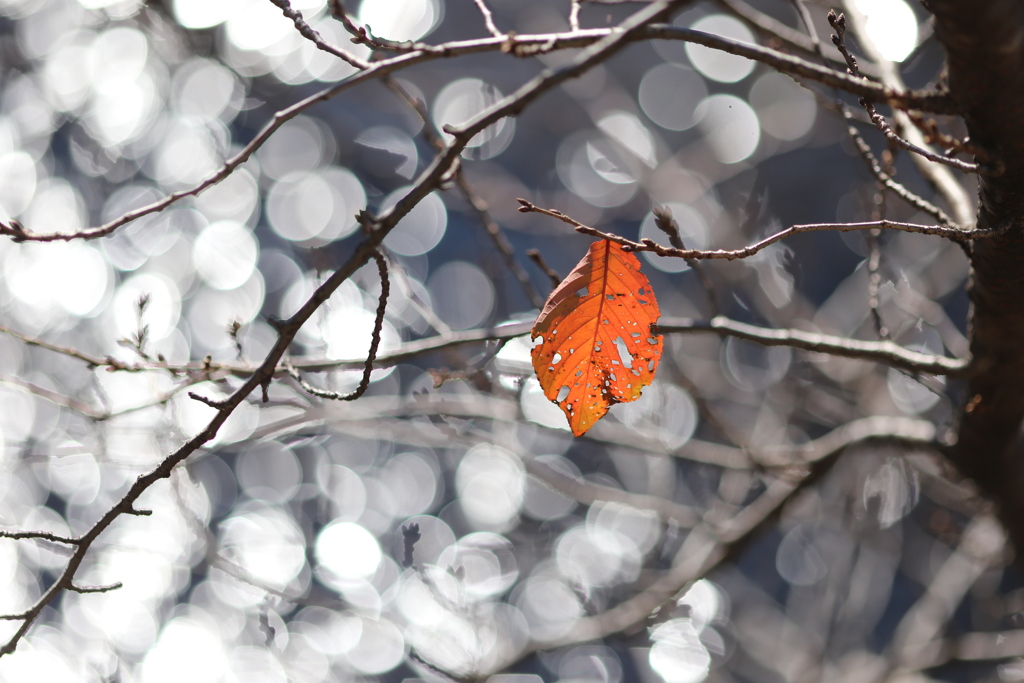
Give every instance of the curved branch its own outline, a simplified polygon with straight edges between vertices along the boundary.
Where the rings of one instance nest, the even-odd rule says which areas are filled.
[[[783,73],[812,80],[864,98],[870,101],[887,103],[897,109],[917,109],[936,113],[957,114],[956,104],[945,93],[908,91],[876,83],[839,71],[820,66],[803,59],[761,46],[744,43],[696,30],[669,25],[655,25],[648,29],[649,37],[680,40],[719,50],[765,64]]]
[[[735,16],[745,22],[758,33],[770,41],[781,41],[786,47],[812,55],[818,54],[818,47],[814,39],[739,0],[716,0],[716,2]],[[838,66],[845,65],[842,59],[831,55],[823,55],[825,59]],[[874,75],[872,64],[865,68],[861,69],[869,75]]]
[[[359,399],[365,392],[369,386],[374,363],[376,361],[387,304],[390,291],[390,285],[386,261],[380,251],[375,251],[372,256],[377,266],[381,284],[381,289],[371,337],[371,343],[363,367],[362,375],[356,389],[350,392],[342,393],[318,389],[304,380],[291,364],[286,362],[284,366],[285,370],[300,386],[305,391],[317,397],[331,400],[346,401],[353,401]]]

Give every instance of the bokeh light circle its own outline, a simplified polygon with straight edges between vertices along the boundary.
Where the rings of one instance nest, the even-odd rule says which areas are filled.
[[[641,80],[638,93],[638,101],[645,114],[656,124],[665,129],[675,131],[688,130],[696,124],[695,111],[697,106],[707,95],[707,88],[702,77],[690,68],[673,64],[660,64],[648,70]]]
[[[473,328],[484,322],[493,310],[495,295],[494,287],[489,277],[476,265],[463,261],[451,261],[444,264],[432,273],[427,285],[438,317],[453,329],[460,330]]]
[[[756,111],[762,130],[778,140],[792,141],[801,138],[810,131],[816,119],[818,105],[814,96],[786,75],[770,72],[758,78],[751,90],[750,103]]]
[[[252,233],[245,225],[232,221],[220,221],[209,226],[200,233],[193,246],[193,259],[198,273],[208,285],[216,289],[224,290],[233,289],[245,283],[253,273],[258,257],[258,245]]]
[[[917,45],[918,33],[918,25],[913,10],[904,0],[855,0],[856,8],[864,14],[866,19],[865,32],[883,58],[895,62],[901,62],[908,57]]]
[[[315,544],[315,556],[320,566],[328,570],[339,579],[354,579],[367,577],[375,572],[382,559],[381,549],[375,537],[363,527],[353,522],[332,522],[318,534]]]
[[[757,148],[760,138],[760,126],[756,112],[743,100],[732,95],[719,94],[706,97],[698,106],[695,114],[698,120],[698,124],[714,154],[722,163],[729,164],[740,162],[751,156]]]

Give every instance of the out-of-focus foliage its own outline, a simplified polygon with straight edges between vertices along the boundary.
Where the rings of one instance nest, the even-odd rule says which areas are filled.
[[[643,502],[660,498],[694,514],[728,516],[766,489],[767,475],[752,463],[759,451],[805,442],[865,413],[919,416],[940,424],[951,412],[941,386],[869,364],[702,336],[668,337],[660,378],[634,403],[615,407],[588,440],[575,441],[531,374],[529,341],[453,349],[373,371],[368,395],[353,403],[321,403],[285,378],[238,408],[211,444],[144,495],[151,517],[122,516],[102,534],[78,573],[80,584],[124,583],[106,594],[67,593],[47,608],[14,654],[0,659],[3,681],[393,681],[498,671],[531,643],[559,642],[583,616],[599,614],[650,584],[695,537],[687,523]],[[388,89],[372,81],[288,121],[256,154],[216,187],[95,241],[34,244],[0,240],[0,324],[30,337],[131,363],[146,359],[260,362],[276,337],[269,320],[292,314],[359,238],[358,212],[393,207],[433,156],[416,114]],[[464,154],[464,172],[501,226],[538,291],[550,285],[521,255],[536,247],[556,271],[566,273],[588,242],[548,218],[515,212],[519,195],[629,237],[665,241],[651,209],[668,205],[688,248],[736,246],[791,222],[858,220],[871,211],[872,184],[842,149],[843,127],[793,80],[741,58],[671,40],[632,47],[475,138]],[[304,39],[270,1],[2,0],[0,4],[0,220],[17,219],[38,233],[72,233],[197,183],[249,140],[279,109],[355,70]],[[663,681],[827,679],[896,667],[891,642],[909,606],[955,557],[965,510],[949,505],[932,467],[875,449],[846,460],[737,561],[688,587],[639,632],[547,650],[495,681]],[[86,531],[137,477],[206,425],[214,409],[187,397],[185,389],[216,399],[240,383],[236,376],[107,371],[0,334],[0,525],[67,535]],[[392,279],[380,353],[412,340],[530,319],[537,313],[462,195],[454,189],[429,194],[385,241]],[[863,236],[822,234],[771,246],[751,259],[712,267],[717,308],[747,320],[855,335],[871,330]],[[882,314],[901,345],[962,352],[964,258],[957,247],[920,235],[885,237]],[[522,60],[499,52],[431,62],[395,76],[441,126],[464,121],[567,54],[556,51]],[[368,348],[380,286],[373,267],[343,284],[298,335],[295,356],[359,360]],[[366,0],[348,10],[379,37],[437,42],[485,35],[481,16],[469,0]],[[24,611],[63,569],[67,549],[52,543],[0,539],[0,613]],[[666,316],[707,315],[716,311],[687,261],[642,254]],[[1013,601],[999,599],[1001,569],[982,566],[961,590],[959,630],[1006,628]],[[917,15],[904,1],[863,2],[869,36],[888,59],[904,59],[917,45]],[[493,0],[496,25],[519,34],[567,30],[568,2]],[[675,23],[753,43],[751,29],[713,4],[698,4],[674,18]],[[293,2],[324,39],[369,59],[320,0]],[[614,24],[632,6],[584,5],[583,26]],[[348,369],[312,375],[325,389],[351,391],[361,374]],[[605,499],[577,501],[551,487],[560,478],[594,487]],[[938,69],[935,51],[926,43],[907,66],[921,81]],[[407,568],[401,528],[420,533]],[[914,210],[892,202],[890,217],[915,220]],[[796,26],[787,2],[767,8]]]

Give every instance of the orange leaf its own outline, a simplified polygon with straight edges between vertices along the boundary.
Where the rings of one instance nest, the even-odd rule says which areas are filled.
[[[651,333],[651,325],[657,322],[660,311],[649,282],[640,270],[640,263],[633,253],[625,251],[619,244],[606,240],[600,240],[591,245],[587,255],[550,295],[531,332],[532,339],[543,339],[532,350],[533,365],[545,395],[565,412],[574,435],[581,436],[603,416],[612,404],[636,400],[644,387],[652,382],[662,353],[662,337]]]

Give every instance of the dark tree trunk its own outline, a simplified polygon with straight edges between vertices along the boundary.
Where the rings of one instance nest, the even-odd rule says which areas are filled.
[[[999,515],[1018,552],[1018,565],[1024,566],[1024,446],[1019,437],[1024,411],[1024,3],[1019,0],[929,0],[927,7],[934,13],[936,34],[947,52],[950,91],[965,119],[971,142],[1006,166],[1001,175],[981,177],[978,228],[1004,229],[1003,235],[973,243],[970,295],[973,306],[970,335],[973,360],[959,419],[957,440],[948,453],[961,472],[975,480],[983,493],[998,505]]]

